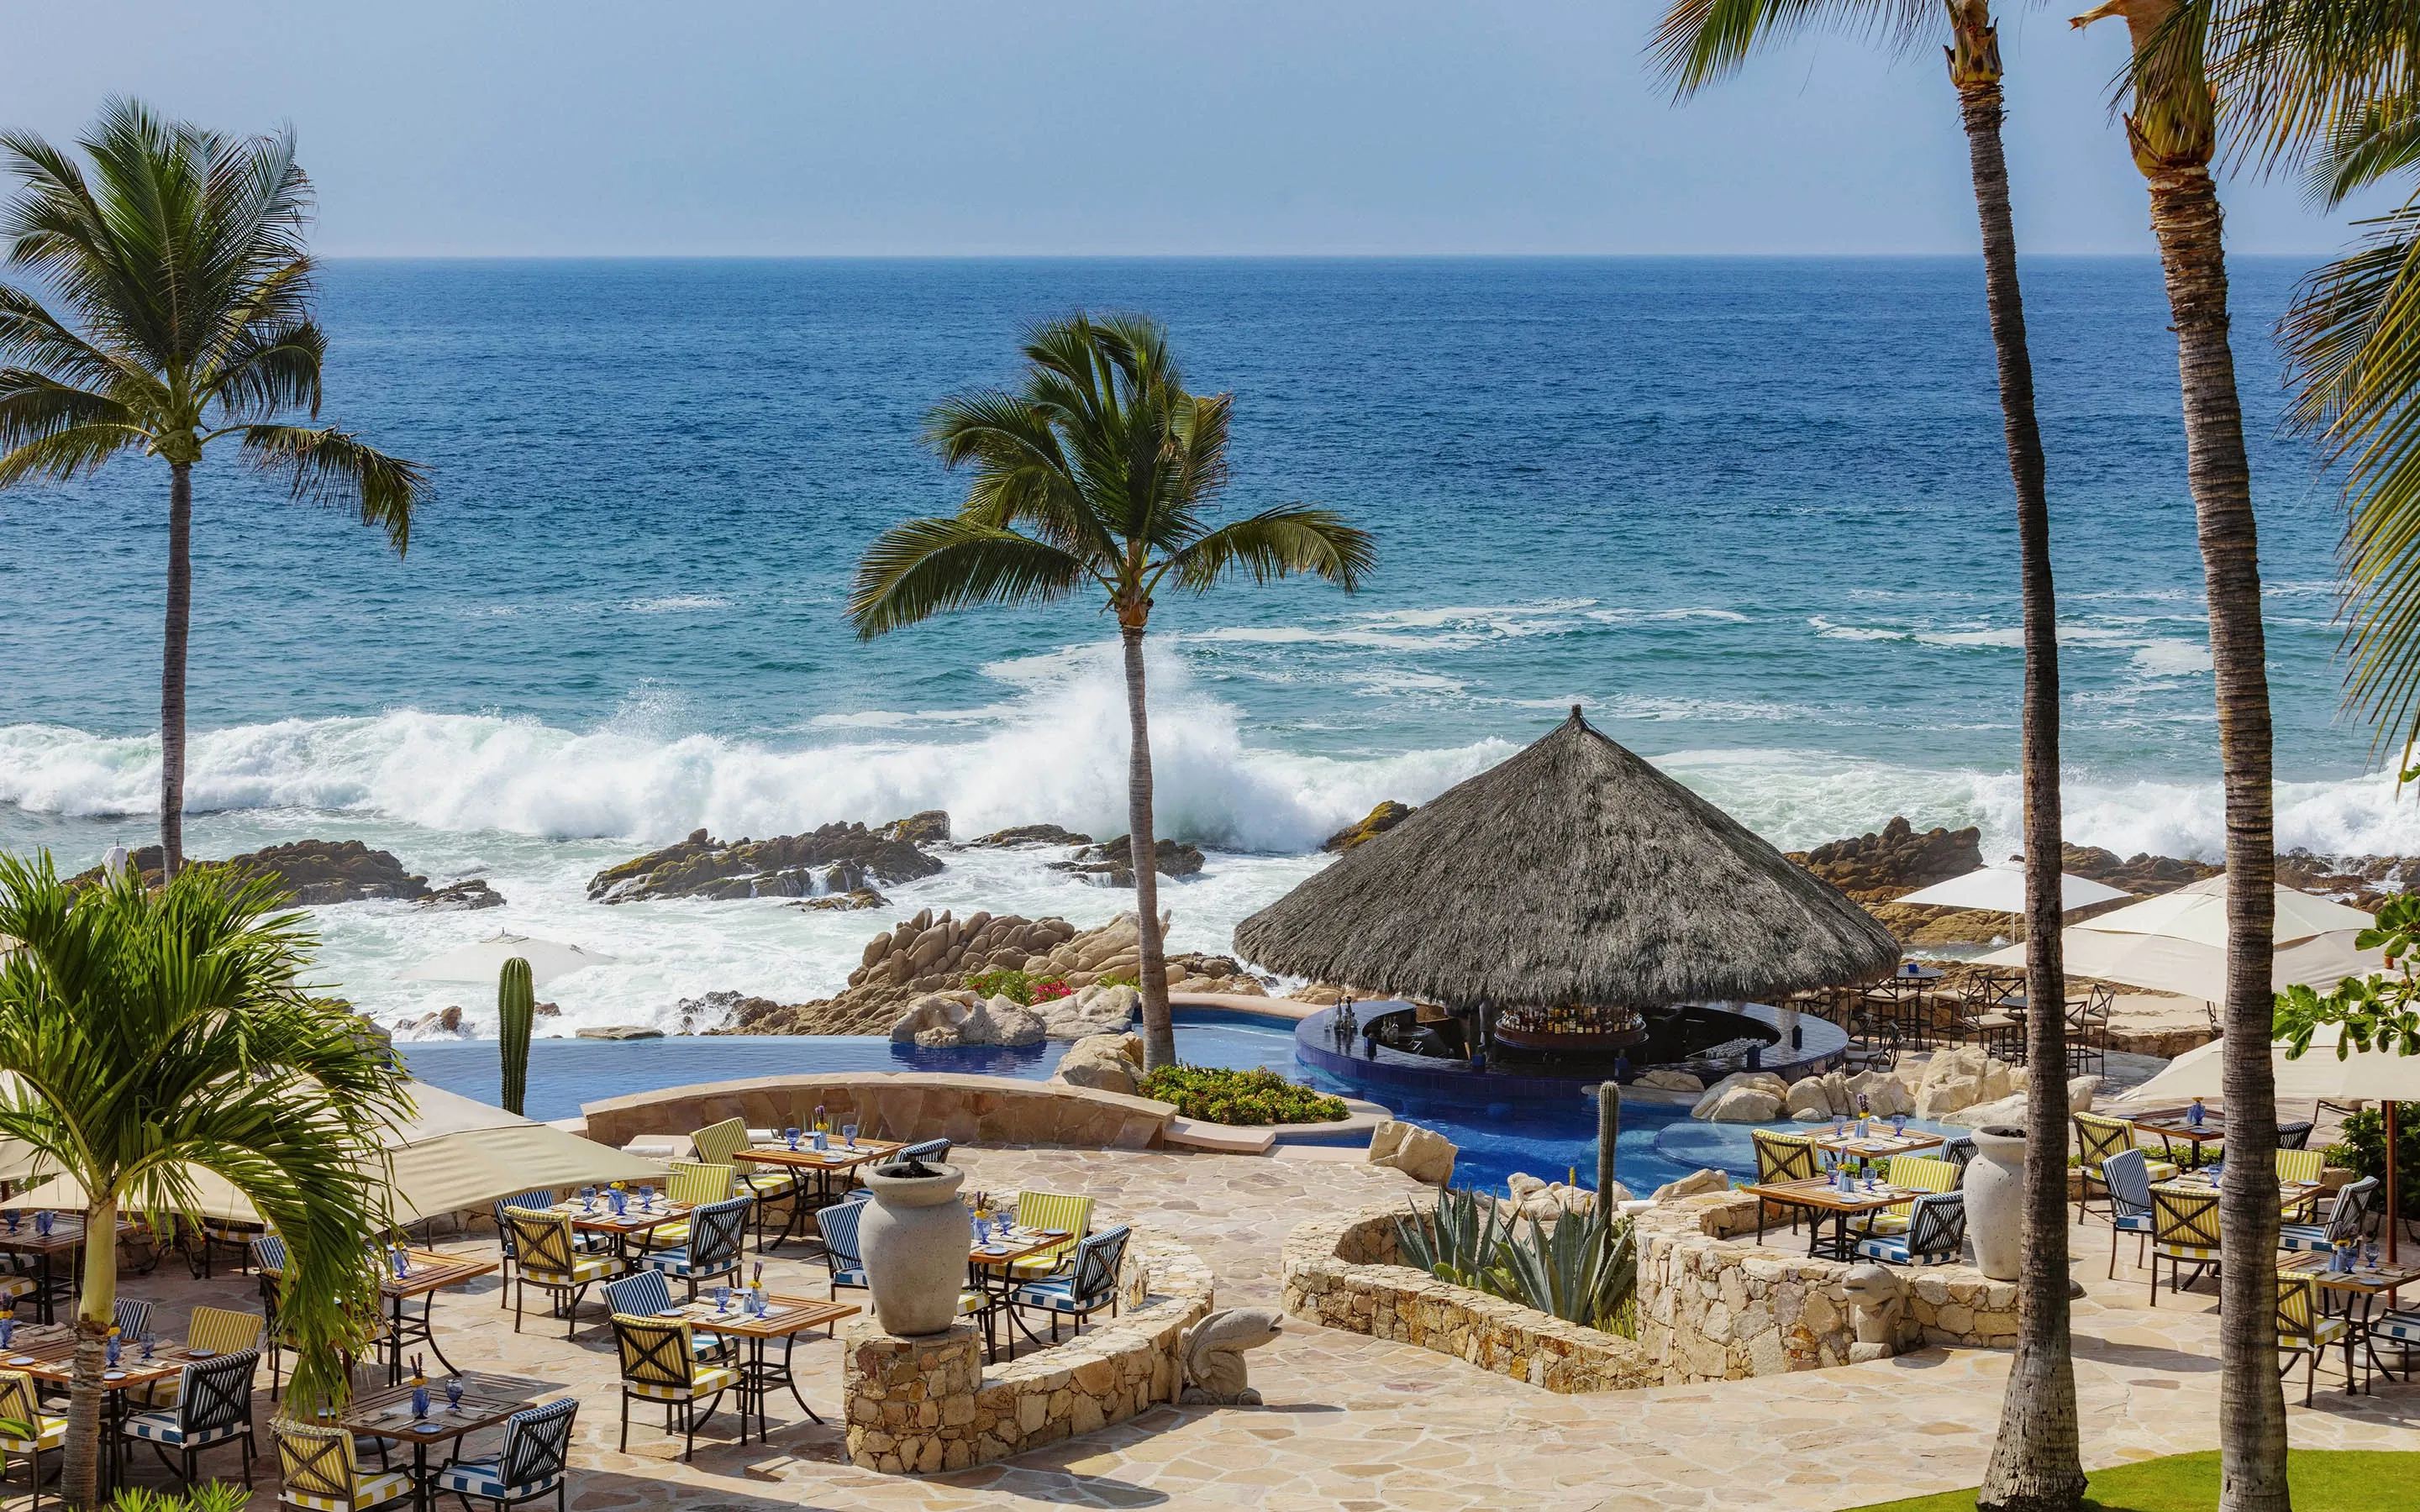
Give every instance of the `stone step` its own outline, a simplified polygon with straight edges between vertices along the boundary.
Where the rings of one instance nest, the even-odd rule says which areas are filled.
[[[1219,1124],[1177,1117],[1171,1119],[1161,1134],[1168,1147],[1242,1155],[1266,1155],[1276,1141],[1275,1131],[1265,1126],[1243,1127]]]

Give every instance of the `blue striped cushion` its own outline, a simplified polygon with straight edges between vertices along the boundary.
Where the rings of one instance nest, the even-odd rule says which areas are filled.
[[[2420,1342],[2420,1311],[2389,1311],[2373,1323],[2373,1332],[2379,1335],[2409,1342]]]
[[[1107,1306],[1111,1299],[1111,1293],[1104,1292],[1091,1299],[1079,1302],[1073,1294],[1072,1280],[1024,1285],[1015,1288],[1014,1299],[1017,1304],[1060,1313],[1078,1314]]]
[[[2327,1235],[2327,1225],[2289,1223],[2280,1227],[2279,1249],[2290,1251],[2329,1251],[2335,1246]]]
[[[2115,1221],[2115,1227],[2121,1231],[2154,1232],[2155,1228],[2152,1215],[2149,1213],[2121,1214]]]
[[[831,1277],[831,1285],[839,1287],[868,1288],[867,1273],[863,1268],[851,1268],[835,1272]]]
[[[638,1263],[660,1273],[683,1277],[695,1273],[690,1260],[688,1247],[682,1247],[650,1253],[636,1257]],[[737,1269],[737,1259],[736,1256],[729,1263],[715,1268],[711,1273],[720,1273]]]
[[[178,1425],[176,1412],[156,1412],[133,1415],[126,1420],[122,1430],[128,1435],[146,1441],[175,1446],[197,1446],[236,1437],[244,1431],[243,1425],[234,1424],[194,1434],[190,1439]]]
[[[1947,1251],[1910,1256],[1904,1238],[1889,1237],[1876,1237],[1858,1241],[1854,1247],[1854,1253],[1858,1257],[1882,1260],[1890,1263],[1912,1266],[1951,1264],[1958,1260],[1958,1253]]]
[[[502,1482],[500,1458],[490,1458],[487,1459],[458,1463],[444,1470],[437,1478],[436,1485],[439,1490],[469,1495],[507,1500],[519,1500],[551,1490],[561,1479],[560,1473],[509,1488]]]

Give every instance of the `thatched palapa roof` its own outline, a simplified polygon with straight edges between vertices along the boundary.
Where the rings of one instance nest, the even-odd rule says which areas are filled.
[[[1460,783],[1386,833],[1358,846],[1236,928],[1236,952],[1266,968],[1450,1005],[1650,1005],[1713,1000],[1766,1000],[1796,990],[1872,978],[1895,967],[1900,949],[1891,934],[1861,908],[1703,798],[1587,724],[1577,706],[1559,729],[1498,765]]]

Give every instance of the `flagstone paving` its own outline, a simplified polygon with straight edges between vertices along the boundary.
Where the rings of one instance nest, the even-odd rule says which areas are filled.
[[[570,1502],[581,1512],[896,1509],[928,1512],[1028,1504],[1094,1507],[1262,1508],[1270,1512],[1762,1508],[1820,1512],[1978,1480],[1997,1419],[2009,1357],[1985,1350],[1931,1350],[1864,1366],[1597,1396],[1555,1396],[1419,1350],[1288,1320],[1285,1335],[1249,1357],[1262,1409],[1171,1408],[998,1464],[921,1479],[876,1475],[847,1464],[837,1427],[782,1422],[781,1397],[770,1444],[734,1443],[726,1414],[710,1424],[692,1464],[680,1464],[657,1415],[634,1413],[629,1453],[615,1449],[618,1390],[611,1334],[592,1303],[576,1340],[536,1310],[516,1335],[491,1281],[439,1298],[440,1341],[458,1365],[526,1373],[582,1396]],[[1007,1193],[1025,1185],[1094,1194],[1100,1217],[1146,1225],[1184,1239],[1214,1267],[1222,1304],[1276,1304],[1280,1242],[1301,1221],[1393,1199],[1412,1189],[1398,1174],[1327,1160],[1195,1153],[962,1150],[971,1185]],[[2077,1273],[2091,1289],[2074,1307],[2075,1374],[2087,1466],[2216,1445],[2217,1381],[2215,1296],[2188,1294],[2146,1306],[2143,1278],[2121,1262],[2117,1283],[2103,1282],[2108,1230],[2094,1226],[2072,1234]],[[2420,1449],[2420,1387],[2381,1381],[2374,1395],[2349,1398],[2323,1375],[2316,1409],[2292,1408],[2290,1436],[2296,1446]],[[161,1302],[154,1327],[174,1335],[194,1302],[257,1306],[249,1276],[194,1282],[173,1262],[124,1289]],[[838,1419],[840,1350],[820,1338],[798,1350],[808,1397],[829,1421]],[[822,1292],[820,1265],[779,1257],[766,1267],[774,1289]],[[273,1456],[254,1503],[263,1512],[273,1500]],[[493,1250],[484,1231],[440,1247]],[[138,1478],[163,1484],[155,1464]]]

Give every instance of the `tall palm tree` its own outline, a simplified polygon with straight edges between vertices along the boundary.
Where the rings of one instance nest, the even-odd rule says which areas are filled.
[[[2274,1370],[2275,1257],[2279,1220],[2272,1170],[2276,1127],[2272,1061],[2274,876],[2272,743],[2255,516],[2231,347],[2221,208],[2211,169],[2216,147],[2216,101],[2208,65],[2214,10],[2185,0],[2108,0],[2072,20],[2077,28],[2115,16],[2129,25],[2132,108],[2125,116],[2132,155],[2147,184],[2178,345],[2188,468],[2205,577],[2221,743],[2228,887],[2227,999],[2223,1013],[2228,1154],[2222,1184],[2222,1507],[2230,1512],[2288,1507],[2284,1396]]]
[[[162,681],[162,839],[167,876],[181,868],[193,470],[212,442],[231,438],[247,463],[286,481],[296,498],[349,504],[403,552],[425,480],[418,466],[385,455],[340,429],[280,423],[281,415],[318,415],[325,337],[310,313],[313,266],[302,240],[311,193],[289,133],[240,140],[156,116],[137,101],[111,100],[82,143],[90,169],[33,133],[0,132],[0,157],[19,180],[19,192],[0,213],[9,263],[55,298],[63,318],[26,289],[0,284],[0,487],[90,473],[117,454],[136,449],[169,464],[168,566]]]
[[[860,637],[869,639],[963,606],[1054,602],[1096,587],[1122,635],[1130,730],[1128,825],[1140,948],[1140,980],[1147,1066],[1175,1060],[1157,891],[1143,643],[1155,594],[1163,584],[1201,594],[1239,569],[1259,580],[1309,572],[1353,592],[1375,561],[1371,538],[1325,507],[1285,504],[1212,529],[1205,515],[1227,481],[1230,395],[1187,393],[1163,327],[1144,316],[1082,315],[1033,326],[1022,345],[1027,370],[1018,391],[986,390],[946,399],[926,419],[926,440],[949,467],[972,471],[967,500],[956,517],[910,519],[885,532],[863,555],[847,607]]]
[[[2062,852],[2056,621],[2045,480],[2001,132],[2005,113],[1996,29],[1987,0],[1674,0],[1652,44],[1660,68],[1684,96],[1739,67],[1754,47],[1820,20],[1883,28],[1905,45],[1947,23],[1947,62],[1969,147],[2009,463],[2016,497],[2025,674],[2021,715],[2029,1001],[2050,1005],[2065,1001],[2060,935]],[[2085,1489],[2069,1332],[2065,1166],[2070,1103],[2063,1078],[2039,1075],[2029,1082],[2023,1242],[2027,1260],[2020,1285],[2020,1334],[1993,1451],[1978,1504],[1991,1510],[2076,1508]],[[2064,1015],[2041,1011],[2028,1017],[2028,1061],[2039,1068],[2066,1061]]]
[[[0,932],[23,942],[0,963],[0,1134],[32,1148],[37,1180],[64,1175],[83,1191],[86,1229],[62,1489],[70,1504],[92,1504],[102,1396],[101,1374],[117,1284],[115,1232],[122,1214],[144,1212],[163,1231],[173,1214],[196,1222],[195,1172],[222,1177],[287,1239],[290,1262],[278,1324],[300,1337],[294,1388],[305,1404],[340,1398],[347,1384],[341,1359],[357,1350],[379,1308],[377,1262],[364,1242],[389,1229],[379,1129],[405,1106],[399,1071],[342,1004],[311,997],[299,983],[315,943],[271,886],[209,866],[192,867],[152,893],[130,867],[80,889],[59,880],[46,853],[35,862],[0,855]]]

